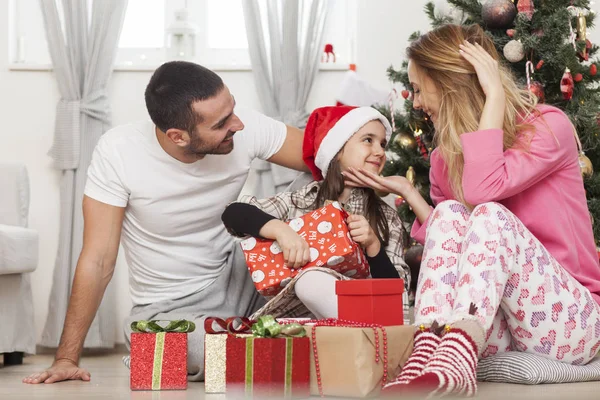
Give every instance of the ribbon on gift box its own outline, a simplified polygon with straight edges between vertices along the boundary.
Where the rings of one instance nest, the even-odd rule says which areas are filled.
[[[245,317],[232,317],[225,319],[217,317],[206,317],[204,324],[205,332],[208,334],[223,334],[227,333],[234,334],[239,334],[250,333],[253,325],[256,321],[250,319]],[[216,323],[217,328],[214,327]]]
[[[272,315],[266,315],[259,318],[252,326],[252,332],[255,337],[268,338],[293,337],[305,337],[306,333],[302,325],[296,322],[287,324],[279,324]]]
[[[161,322],[161,320],[141,320],[139,321],[135,321],[131,323],[131,331],[139,333],[189,333],[195,331],[195,323],[191,321],[185,320],[179,320],[169,321],[168,325],[164,327],[157,322]]]
[[[136,333],[152,333],[156,334],[155,342],[152,377],[152,390],[160,390],[161,386],[162,367],[163,361],[165,338],[166,333],[189,333],[195,331],[195,326],[194,322],[187,320],[180,320],[168,321],[167,326],[160,325],[161,320],[139,320],[131,323],[131,330]]]

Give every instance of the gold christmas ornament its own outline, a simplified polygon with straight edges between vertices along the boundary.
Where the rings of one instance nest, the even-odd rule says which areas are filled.
[[[578,158],[579,160],[579,164],[581,171],[583,177],[591,177],[593,174],[593,166],[590,160],[585,154],[583,151],[581,151]]]
[[[399,133],[396,137],[395,140],[398,145],[404,149],[409,150],[414,150],[417,148],[417,144],[416,140],[413,135],[412,135],[408,133],[401,132],[403,133]]]
[[[581,11],[578,15],[577,22],[577,40],[581,41],[585,41],[587,38],[587,25],[585,16]]]
[[[414,170],[412,166],[410,166],[407,171],[405,176],[410,183],[414,186],[415,181],[415,177],[416,175]]]

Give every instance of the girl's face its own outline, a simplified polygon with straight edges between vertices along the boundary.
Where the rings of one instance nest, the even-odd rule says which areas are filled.
[[[417,65],[411,60],[409,60],[407,72],[408,74],[409,80],[413,88],[413,109],[419,109],[428,114],[435,127],[437,128],[436,123],[438,120],[441,98],[439,93],[432,79],[424,72],[419,70]]]
[[[349,167],[358,168],[363,168],[378,175],[382,170],[386,161],[385,148],[387,144],[385,128],[383,124],[377,120],[372,120],[360,128],[346,143],[339,155],[339,160],[342,171],[346,171]]]

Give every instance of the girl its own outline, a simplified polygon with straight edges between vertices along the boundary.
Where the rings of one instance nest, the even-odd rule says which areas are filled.
[[[407,200],[417,216],[411,235],[425,246],[416,295],[415,322],[422,327],[416,334],[414,354],[399,377],[386,390],[394,392],[410,386],[426,387],[436,393],[474,394],[476,389],[475,373],[478,359],[511,350],[534,353],[550,359],[576,364],[585,364],[597,355],[600,344],[600,270],[579,164],[574,128],[566,115],[557,108],[537,105],[533,96],[517,87],[507,69],[498,63],[499,57],[492,42],[479,26],[446,25],[423,35],[408,48],[408,75],[414,91],[414,108],[424,111],[434,123],[437,148],[431,155],[431,196],[436,207],[432,210],[406,179],[398,176],[382,178],[365,169],[354,168],[344,172],[348,183],[394,192]],[[434,320],[446,326],[440,339],[429,326]]]
[[[372,189],[346,187],[341,173],[351,167],[364,169],[379,175],[386,161],[385,148],[391,135],[391,127],[387,119],[372,107],[354,107],[340,106],[319,108],[312,113],[306,125],[303,148],[304,160],[311,171],[316,181],[294,192],[284,192],[270,198],[259,200],[254,197],[245,197],[239,202],[230,204],[223,213],[222,220],[230,232],[238,237],[248,235],[276,240],[282,249],[286,265],[291,268],[300,268],[309,262],[310,254],[307,242],[289,226],[285,222],[322,207],[327,200],[338,200],[350,215],[347,220],[351,238],[364,249],[373,278],[404,278],[405,288],[410,286],[408,268],[403,259],[404,241],[404,227],[395,210],[382,201]],[[337,318],[336,280],[350,279],[327,268],[315,267],[302,271],[276,296],[252,317],[269,314],[279,317],[300,317]]]

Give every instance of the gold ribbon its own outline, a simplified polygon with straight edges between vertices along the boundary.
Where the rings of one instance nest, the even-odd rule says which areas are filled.
[[[152,377],[152,390],[160,390],[161,388],[162,365],[163,359],[165,338],[166,332],[160,332],[155,334],[156,336],[155,344],[154,359]]]

